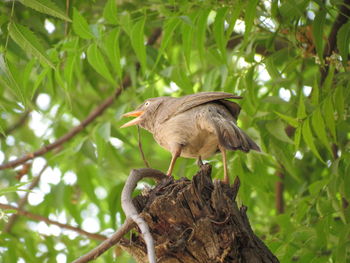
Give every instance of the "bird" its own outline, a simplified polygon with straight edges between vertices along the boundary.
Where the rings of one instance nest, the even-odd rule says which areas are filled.
[[[151,98],[144,101],[136,110],[123,114],[123,117],[137,117],[121,126],[121,128],[138,125],[153,134],[155,141],[161,146],[170,152],[172,156],[167,175],[171,176],[176,161],[178,157],[193,158],[197,159],[198,164],[202,165],[202,159],[207,159],[216,153],[221,152],[222,156],[224,171],[224,183],[229,184],[229,179],[226,154],[227,150],[248,152],[251,150],[260,151],[260,147],[242,130],[237,125],[237,119],[240,112],[241,108],[238,104],[228,99],[242,99],[242,96],[236,96],[230,93],[222,92],[201,92],[181,97],[173,97],[167,96]]]

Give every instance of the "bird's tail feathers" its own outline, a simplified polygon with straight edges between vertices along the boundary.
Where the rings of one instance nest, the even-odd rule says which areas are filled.
[[[226,125],[218,127],[217,131],[219,139],[220,144],[229,150],[240,150],[245,152],[249,152],[250,150],[261,151],[259,146],[243,131],[233,122],[230,122],[231,125]]]

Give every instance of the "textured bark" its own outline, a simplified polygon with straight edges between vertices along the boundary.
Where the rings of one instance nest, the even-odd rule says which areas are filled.
[[[211,181],[211,165],[204,165],[192,181],[182,178],[176,181],[169,177],[158,184],[155,188],[143,193],[134,199],[134,204],[148,224],[154,240],[158,262],[165,263],[232,263],[245,262],[249,263],[266,262],[280,262],[253,232],[246,214],[246,207],[238,207],[235,201],[238,187],[230,187],[220,181]],[[137,232],[132,235],[130,242],[120,242],[121,247],[127,251],[140,263],[147,262],[146,247],[141,235]]]

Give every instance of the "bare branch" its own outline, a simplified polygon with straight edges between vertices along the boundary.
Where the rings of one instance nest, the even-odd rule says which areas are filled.
[[[13,168],[22,164],[29,160],[33,159],[36,157],[43,155],[52,150],[60,146],[64,143],[68,141],[85,128],[89,124],[93,121],[105,111],[114,101],[121,94],[123,90],[131,85],[131,77],[128,75],[124,77],[124,78],[120,87],[115,90],[113,94],[109,97],[101,104],[94,110],[89,114],[87,118],[83,120],[80,124],[72,129],[67,133],[52,143],[44,146],[35,152],[29,153],[22,157],[4,164],[0,165],[0,170],[8,169],[9,168]],[[147,45],[153,45],[158,39],[162,33],[161,28],[156,28],[152,33],[148,39]],[[135,68],[139,69],[140,65],[141,64],[137,63]]]
[[[24,196],[19,200],[17,209],[22,210],[24,206],[27,202],[29,194],[30,194],[30,190],[37,186],[40,180],[41,176],[48,166],[47,163],[40,171],[38,175],[33,179],[27,190],[28,190]],[[9,219],[8,223],[6,224],[4,228],[4,232],[10,232],[11,229],[17,218],[18,214],[13,214]]]
[[[122,226],[109,238],[103,241],[100,245],[96,247],[86,254],[72,262],[75,263],[81,263],[88,262],[97,258],[111,247],[119,242],[125,234],[129,232],[133,227],[134,226],[134,222],[129,218],[127,218]]]
[[[11,210],[16,210],[18,214],[24,216],[33,220],[47,222],[45,223],[56,225],[62,228],[71,230],[90,238],[98,240],[106,240],[106,237],[102,235],[94,233],[91,233],[77,227],[73,227],[73,226],[61,223],[58,222],[47,218],[40,215],[34,214],[30,212],[26,211],[10,205],[0,203],[0,209]]]
[[[127,217],[129,217],[137,224],[141,231],[147,247],[147,251],[148,257],[150,263],[157,263],[155,252],[154,242],[148,226],[146,222],[139,214],[137,210],[132,201],[132,191],[136,188],[138,181],[146,177],[155,179],[159,181],[167,177],[166,175],[159,171],[154,169],[148,168],[141,169],[133,169],[130,174],[126,182],[122,192],[121,199],[121,203],[123,210]]]
[[[0,170],[11,168],[18,166],[24,163],[29,160],[33,159],[36,157],[43,155],[52,150],[60,146],[64,143],[68,141],[81,131],[88,125],[104,112],[114,101],[122,92],[124,88],[131,86],[131,80],[129,76],[126,76],[123,81],[122,86],[116,89],[115,92],[89,114],[87,118],[83,120],[80,124],[76,126],[67,133],[52,143],[44,146],[38,150],[32,153],[29,153],[22,157],[4,164],[0,165]]]

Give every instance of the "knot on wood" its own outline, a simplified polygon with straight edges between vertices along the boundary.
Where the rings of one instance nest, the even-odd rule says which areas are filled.
[[[207,164],[202,166],[200,171],[194,177],[192,181],[182,178],[176,181],[170,177],[163,180],[152,189],[134,198],[134,204],[148,224],[154,240],[158,262],[167,263],[204,263],[253,262],[279,262],[276,258],[253,232],[246,215],[246,208],[237,206],[235,199],[238,189],[237,185],[232,187],[219,181],[211,181],[211,166]],[[122,242],[119,244],[139,262],[147,262],[146,245],[139,233],[135,233],[129,242]]]

